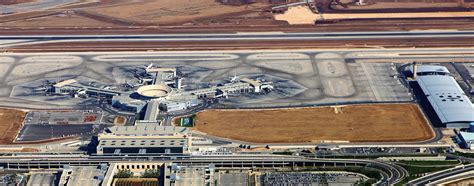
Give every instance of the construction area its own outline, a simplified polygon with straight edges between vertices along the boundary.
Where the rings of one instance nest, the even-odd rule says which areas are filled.
[[[413,104],[374,104],[372,105],[358,105],[303,108],[279,109],[247,110],[209,110],[198,113],[196,119],[195,130],[214,136],[255,143],[304,143],[339,142],[413,142],[425,141],[432,139],[435,135],[431,127],[428,123],[417,105]]]
[[[4,145],[13,143],[18,133],[22,126],[22,123],[26,113],[25,112],[20,110],[6,109],[0,109],[0,131],[2,131],[1,135],[0,136],[0,144]]]

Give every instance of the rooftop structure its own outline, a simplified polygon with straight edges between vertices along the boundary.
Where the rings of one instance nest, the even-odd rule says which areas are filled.
[[[131,162],[115,163],[111,163],[108,170],[107,171],[105,178],[101,185],[104,186],[108,186],[113,185],[114,181],[114,175],[118,173],[121,170],[130,170],[133,175],[134,176],[139,177],[147,170],[160,170],[159,183],[158,185],[170,185],[169,182],[169,171],[164,167],[169,167],[167,163],[160,162],[154,161],[147,161],[145,162]]]
[[[54,89],[54,93],[59,94],[69,94],[74,93],[75,95],[82,96],[104,97],[108,97],[110,98],[114,96],[121,95],[122,93],[123,92],[112,90],[111,90],[106,87],[101,88],[82,84],[78,81],[74,79],[69,79],[56,83],[53,87]]]
[[[172,164],[171,166],[167,166],[165,171],[169,174],[170,179],[169,180],[170,185],[178,186],[181,185],[208,185],[214,182],[215,178],[214,177],[215,167],[213,164],[205,165],[197,165],[183,166],[176,164]],[[230,184],[221,184],[224,185],[232,185]],[[239,183],[235,184],[239,186]]]
[[[148,121],[156,121],[159,113],[159,105],[160,103],[156,101],[150,101],[147,105],[147,107],[144,118],[143,120]]]
[[[103,166],[98,167],[92,166],[77,166],[65,167],[61,174],[60,180],[59,182],[59,186],[97,186],[101,184],[104,178],[105,174],[107,170],[107,166],[105,165]]]
[[[114,96],[112,98],[112,106],[121,110],[125,111],[138,113],[142,111],[142,109],[146,107],[147,104],[148,103],[144,101],[139,99],[134,99],[129,96],[131,95],[125,94],[124,95]]]
[[[474,141],[474,133],[472,132],[460,132],[459,138],[460,136],[461,141],[465,148],[469,149],[474,150],[474,145],[473,147]]]
[[[139,124],[141,125],[129,126],[114,126],[107,129],[98,136],[99,143],[97,147],[97,155],[110,154],[160,154],[164,153],[168,154],[172,153],[177,154],[187,153],[189,148],[191,145],[191,141],[188,135],[188,129],[184,127],[164,126],[159,126],[155,124]]]
[[[171,91],[171,88],[166,85],[154,84],[155,85],[151,85],[143,86],[137,89],[137,93],[145,97],[154,98],[158,98],[167,96]]]
[[[441,122],[449,128],[469,128],[469,123],[474,122],[474,106],[453,77],[449,75],[449,71],[445,67],[439,66],[432,66],[418,65],[416,72],[417,75],[416,80],[439,118]]]
[[[40,172],[36,173],[32,173],[26,185],[29,186],[48,186],[55,185],[57,182],[56,172]]]
[[[108,128],[104,134],[109,134],[117,136],[172,136],[178,134],[184,134],[184,135],[188,133],[188,128],[184,127],[164,126],[160,126],[153,124],[142,124],[144,125],[126,126],[113,126]]]

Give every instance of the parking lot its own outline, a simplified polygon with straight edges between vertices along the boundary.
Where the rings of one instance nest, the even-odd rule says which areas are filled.
[[[226,172],[223,171],[219,172],[217,180],[218,185],[240,186],[241,185],[251,185],[253,184],[249,184],[250,179],[249,178],[249,174],[246,172]]]
[[[92,124],[85,124],[83,125],[25,125],[20,132],[16,140],[22,142],[38,141],[56,139],[68,137],[77,136],[79,135],[84,137],[90,135],[94,132],[94,128]]]
[[[101,112],[87,111],[63,111],[59,112],[39,111],[32,112],[28,112],[25,118],[24,124],[28,125],[29,124],[97,124],[101,121],[102,114]]]
[[[360,175],[342,172],[273,172],[269,173],[265,173],[261,175],[258,179],[262,185],[318,185],[322,184],[331,185],[352,185],[360,180],[364,180],[367,178]]]

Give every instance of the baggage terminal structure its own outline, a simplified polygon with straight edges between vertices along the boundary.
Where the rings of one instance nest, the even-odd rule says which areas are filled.
[[[243,77],[241,78],[236,75],[229,81],[214,85],[191,90],[184,89],[185,85],[183,85],[184,80],[178,68],[168,68],[158,67],[153,64],[146,66],[143,74],[137,77],[138,83],[127,82],[122,86],[132,88],[128,91],[117,90],[115,87],[107,86],[92,86],[90,84],[81,83],[75,79],[64,80],[52,85],[52,92],[55,94],[68,94],[74,97],[84,98],[93,97],[105,98],[110,101],[111,105],[116,109],[123,111],[135,113],[145,113],[144,121],[155,122],[160,111],[165,112],[172,112],[181,111],[202,105],[209,100],[232,97],[250,93],[259,93],[268,92],[274,89],[272,82],[261,79],[254,79]]]

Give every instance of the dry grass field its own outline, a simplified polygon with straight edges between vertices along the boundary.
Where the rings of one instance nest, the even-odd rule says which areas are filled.
[[[12,144],[15,138],[22,126],[22,123],[26,113],[22,111],[10,109],[0,109],[0,131],[2,131],[0,134],[0,144]]]
[[[418,106],[414,104],[374,104],[370,105],[350,105],[337,108],[331,107],[301,108],[283,109],[247,110],[209,110],[198,113],[194,130],[206,133],[210,135],[243,141],[258,143],[316,143],[325,140],[360,142],[395,142],[421,141],[430,139],[434,137],[434,133],[430,126],[425,119]]]

